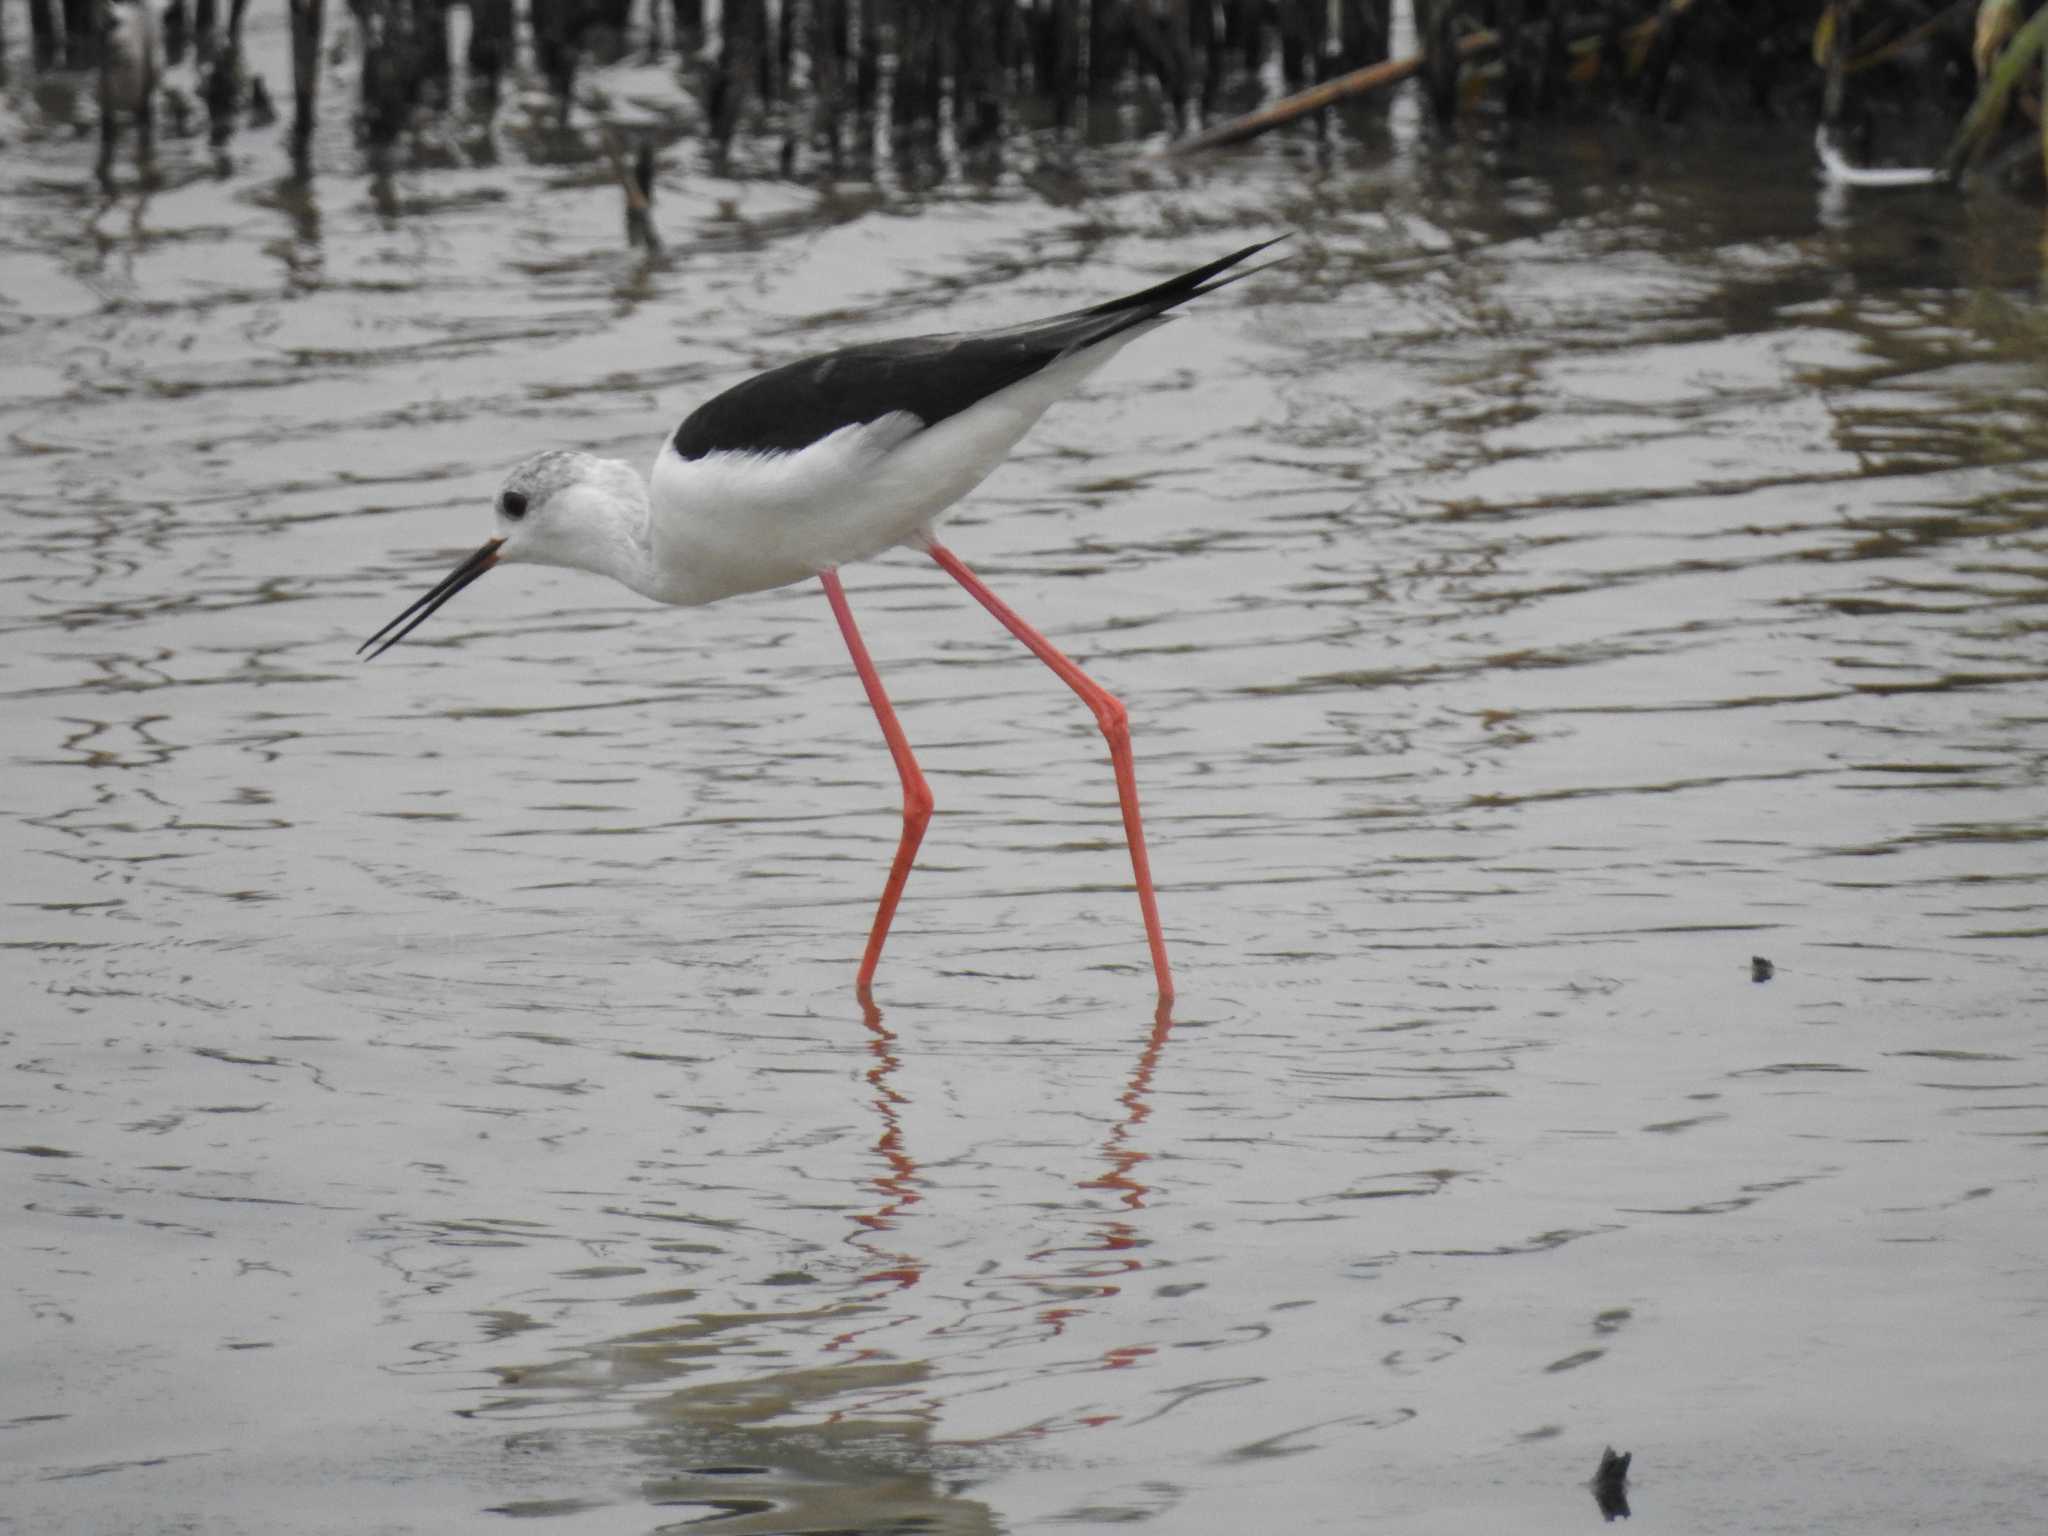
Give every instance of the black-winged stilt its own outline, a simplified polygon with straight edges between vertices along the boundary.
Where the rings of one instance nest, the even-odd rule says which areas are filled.
[[[660,603],[695,605],[815,577],[821,582],[897,767],[904,792],[903,829],[856,980],[867,992],[934,802],[853,619],[836,568],[904,544],[924,550],[1089,705],[1108,743],[1150,953],[1162,1001],[1173,997],[1171,977],[1143,835],[1125,708],[984,585],[930,530],[937,518],[995,469],[1042,414],[1133,340],[1167,321],[1170,309],[1261,269],[1224,274],[1277,241],[1257,243],[1138,293],[1039,321],[992,331],[935,335],[857,346],[787,364],[732,387],[694,411],[660,447],[648,482],[628,464],[574,452],[540,452],[513,468],[495,500],[496,531],[481,547],[359,648],[374,657],[403,638],[450,598],[496,565],[525,561],[603,574]]]

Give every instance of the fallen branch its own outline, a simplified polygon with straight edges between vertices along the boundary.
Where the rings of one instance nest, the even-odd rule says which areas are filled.
[[[1167,155],[1184,155],[1240,143],[1350,97],[1364,94],[1402,82],[1420,72],[1426,60],[1421,54],[1383,61],[1348,73],[1279,100],[1257,110],[1174,142],[1162,152]],[[1630,44],[1639,48],[1654,39],[1659,29],[1691,9],[1696,0],[1671,0],[1659,15],[1630,26],[1623,34]],[[1468,33],[1455,45],[1460,63],[1487,56],[1501,47],[1501,35],[1495,30]],[[1605,23],[1588,23],[1574,29],[1570,39],[1573,44],[1604,33]]]

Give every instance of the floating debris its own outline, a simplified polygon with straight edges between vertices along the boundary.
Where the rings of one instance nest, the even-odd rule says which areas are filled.
[[[1847,161],[1836,146],[1828,127],[1824,125],[1816,131],[1815,145],[1825,177],[1834,184],[1861,189],[1888,189],[1930,186],[1948,181],[1948,173],[1940,167],[1876,168],[1854,166]]]
[[[1626,1519],[1631,1517],[1627,1488],[1627,1476],[1632,1460],[1632,1452],[1618,1453],[1610,1446],[1605,1449],[1590,1485],[1604,1520]]]

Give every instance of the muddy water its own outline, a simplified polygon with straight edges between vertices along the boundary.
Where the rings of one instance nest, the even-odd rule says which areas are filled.
[[[1030,1531],[1151,1522],[1178,1532],[1576,1530],[1600,1521],[1584,1482],[1607,1443],[1636,1452],[1636,1512],[1674,1530],[2037,1530],[2047,1123],[2048,403],[2035,215],[1986,200],[1832,198],[1772,143],[1587,130],[1551,156],[1376,130],[1323,161],[1279,146],[1188,171],[1102,159],[924,194],[716,179],[675,157],[658,202],[667,255],[626,255],[605,177],[507,127],[496,161],[360,182],[337,117],[310,193],[285,187],[281,146],[251,137],[221,169],[181,142],[153,196],[88,197],[92,144],[37,132],[17,83],[0,211],[5,920],[0,1530],[105,1532],[647,1531]],[[816,589],[669,612],[572,573],[500,571],[371,668],[352,648],[479,538],[503,466],[538,445],[641,456],[706,391],[802,351],[920,328],[1004,323],[1119,291],[1282,228],[1293,257],[1126,353],[955,517],[954,547],[1130,703],[1181,1003],[1157,1019],[1106,766],[1087,715],[930,565],[909,553],[849,572],[849,589],[940,803],[869,1014],[849,983],[896,831],[894,776]]]

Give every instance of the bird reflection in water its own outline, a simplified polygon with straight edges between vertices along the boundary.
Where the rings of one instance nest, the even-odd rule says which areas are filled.
[[[890,1081],[902,1063],[894,1048],[898,1037],[885,1026],[881,1011],[868,994],[861,998],[872,1063],[863,1079],[873,1091],[871,1105],[881,1124],[874,1150],[883,1168],[869,1183],[883,1200],[875,1210],[855,1215],[856,1233],[848,1240],[859,1241],[864,1235],[893,1231],[900,1215],[922,1200],[917,1162],[906,1149],[901,1112],[910,1102]],[[868,1282],[894,1282],[900,1289],[915,1285],[922,1276],[925,1264],[910,1254],[889,1256],[887,1266],[863,1277]]]
[[[1172,1029],[1171,1002],[1162,1000],[1156,1009],[1154,1023],[1119,1099],[1125,1112],[1112,1126],[1102,1145],[1103,1171],[1075,1184],[1083,1192],[1107,1191],[1115,1193],[1117,1210],[1133,1214],[1144,1210],[1152,1188],[1137,1175],[1152,1154],[1135,1143],[1134,1135],[1150,1114],[1149,1090]],[[1111,1212],[1093,1228],[1091,1243],[1042,1249],[1029,1256],[1035,1264],[1073,1255],[1075,1260],[1056,1273],[1063,1279],[1089,1281],[1090,1301],[1108,1301],[1145,1267],[1139,1251],[1147,1244],[1134,1221]],[[1062,1304],[1045,1307],[1039,1315],[1055,1336],[1063,1333],[1069,1320],[1089,1309],[1067,1297]],[[1104,1351],[1105,1368],[1121,1370],[1155,1351],[1152,1345],[1123,1345]]]
[[[1141,1252],[1148,1245],[1138,1220],[1154,1189],[1140,1174],[1153,1155],[1139,1143],[1139,1131],[1151,1114],[1150,1092],[1174,1026],[1170,1002],[1161,1000],[1117,1099],[1122,1109],[1101,1142],[1100,1166],[1073,1182],[1089,1198],[1107,1192],[1114,1203],[1094,1218],[1085,1241],[1039,1248],[1026,1255],[1029,1268],[1004,1277],[1040,1293],[1038,1298],[998,1308],[998,1312],[1031,1311],[1050,1337],[1062,1336],[1074,1321],[1117,1297],[1146,1266]],[[870,998],[862,998],[872,1064],[863,1075],[879,1127],[873,1150],[880,1167],[868,1183],[880,1203],[855,1215],[847,1241],[875,1254],[879,1265],[862,1280],[902,1292],[920,1283],[927,1262],[910,1251],[888,1251],[876,1239],[898,1230],[899,1218],[924,1199],[922,1176],[906,1137],[903,1116],[911,1101],[891,1082],[901,1065],[897,1039]],[[829,1352],[855,1351],[855,1359],[877,1353],[867,1336],[917,1321],[914,1313],[892,1310],[887,1317],[841,1333],[831,1341]],[[1155,1351],[1155,1345],[1134,1342],[1105,1349],[1100,1356],[1103,1369],[1127,1369]],[[1115,1414],[1082,1421],[1106,1424]]]

